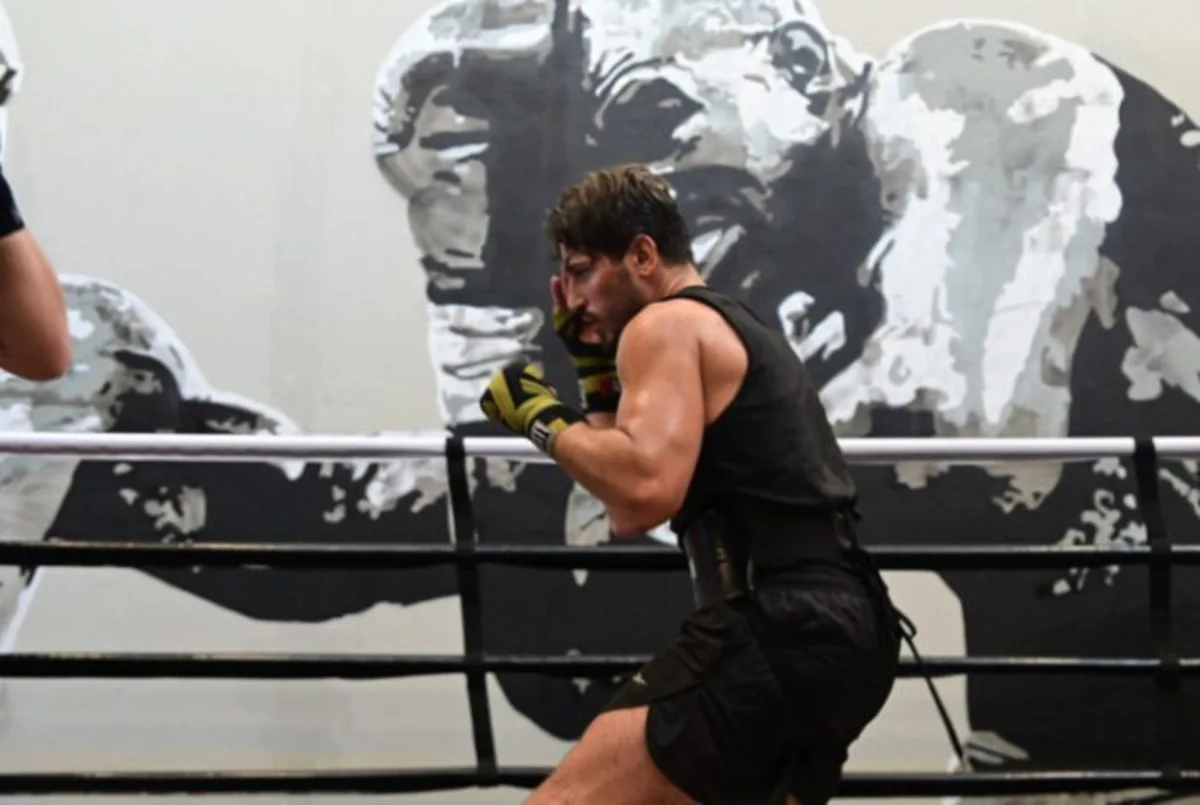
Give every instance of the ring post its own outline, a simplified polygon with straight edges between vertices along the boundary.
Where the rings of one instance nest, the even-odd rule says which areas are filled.
[[[1158,695],[1158,723],[1162,756],[1161,770],[1164,779],[1175,780],[1182,774],[1186,715],[1182,693],[1182,673],[1180,657],[1174,639],[1172,579],[1173,554],[1171,537],[1165,525],[1160,495],[1158,451],[1153,438],[1143,436],[1136,438],[1133,458],[1139,507],[1145,526],[1150,553],[1148,567],[1149,614],[1152,643],[1160,666],[1155,678]]]

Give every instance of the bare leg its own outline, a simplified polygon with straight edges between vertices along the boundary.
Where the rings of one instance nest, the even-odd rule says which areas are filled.
[[[693,801],[666,779],[653,763],[646,749],[644,737],[647,707],[608,711],[597,717],[547,780],[525,800],[525,805],[634,805],[694,805]]]

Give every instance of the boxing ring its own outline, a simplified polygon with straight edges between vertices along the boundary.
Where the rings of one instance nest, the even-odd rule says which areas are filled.
[[[0,435],[0,453],[57,457],[159,461],[389,460],[445,457],[449,483],[449,513],[454,541],[448,545],[258,544],[158,544],[43,541],[0,542],[0,564],[21,566],[124,567],[246,567],[292,569],[393,570],[438,566],[456,567],[464,648],[463,654],[423,656],[304,654],[12,654],[0,656],[0,678],[377,679],[452,673],[465,675],[476,762],[473,767],[281,771],[0,773],[0,796],[87,794],[395,794],[506,786],[532,789],[550,769],[498,765],[485,674],[500,671],[597,678],[634,670],[647,656],[531,656],[484,652],[478,567],[487,563],[539,568],[684,572],[683,554],[669,546],[543,547],[479,544],[469,489],[470,458],[545,462],[549,460],[523,440],[448,436],[393,438],[385,437],[7,433]],[[839,797],[988,796],[1099,792],[1149,788],[1175,792],[1200,790],[1200,762],[1184,757],[1183,677],[1200,673],[1200,658],[1179,657],[1172,635],[1172,566],[1200,564],[1200,545],[1175,545],[1166,529],[1157,484],[1161,459],[1200,459],[1200,437],[1106,438],[1057,439],[844,439],[841,443],[849,461],[861,464],[924,460],[956,464],[1133,458],[1138,504],[1147,532],[1146,545],[1115,548],[1101,546],[867,547],[882,570],[962,570],[996,572],[1019,570],[1145,565],[1149,571],[1149,624],[1156,656],[1143,658],[947,657],[904,658],[901,676],[931,678],[967,674],[1097,674],[1154,678],[1161,761],[1158,767],[1107,771],[899,773],[847,773]]]

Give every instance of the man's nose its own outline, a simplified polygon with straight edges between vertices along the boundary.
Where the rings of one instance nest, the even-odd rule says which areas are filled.
[[[567,275],[563,282],[563,292],[564,300],[568,309],[575,312],[585,306],[585,301],[580,288],[572,276]]]

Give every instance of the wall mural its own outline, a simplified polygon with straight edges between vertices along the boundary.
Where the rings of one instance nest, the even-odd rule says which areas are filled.
[[[405,197],[427,284],[429,344],[445,426],[464,435],[504,435],[478,413],[476,398],[493,369],[522,354],[544,361],[552,377],[568,378],[570,369],[547,324],[547,252],[540,231],[543,210],[566,184],[592,168],[636,159],[668,171],[690,220],[707,279],[779,325],[812,369],[841,436],[1060,436],[1194,433],[1200,389],[1200,283],[1192,264],[1200,250],[1200,135],[1190,117],[1146,84],[1084,48],[1013,22],[952,20],[917,32],[877,58],[827,29],[809,0],[456,0],[438,7],[401,35],[379,72],[374,123],[376,157],[384,177]],[[0,464],[0,531],[14,536],[147,541],[448,541],[440,461],[311,464],[43,462],[6,458]],[[126,291],[93,278],[67,276],[78,368],[60,383],[34,385],[4,378],[5,428],[54,431],[295,432],[285,414],[212,388],[169,325]],[[1140,544],[1145,540],[1128,463],[1113,459],[1083,465],[1009,464],[976,469],[919,462],[860,468],[866,544]],[[1157,748],[1152,686],[1146,679],[978,676],[967,684],[974,760],[997,768],[1127,767],[1152,764]],[[487,649],[499,652],[653,652],[670,637],[691,604],[684,576],[490,567],[482,572]],[[1114,568],[1064,573],[944,573],[943,578],[961,600],[970,655],[1151,655],[1144,571]],[[157,578],[249,618],[309,622],[454,594],[452,570],[407,572],[155,571]],[[484,542],[590,545],[610,542],[598,504],[551,466],[479,460],[475,492]],[[619,683],[499,675],[510,704],[549,734],[573,740]],[[1175,461],[1161,472],[1169,525],[1181,542],[1191,540],[1200,512],[1198,465]],[[1200,588],[1181,570],[1176,607],[1182,652],[1200,651]],[[11,621],[21,609],[12,577],[0,589],[0,616]],[[640,541],[672,539],[660,528]],[[37,577],[24,574],[26,601]]]

